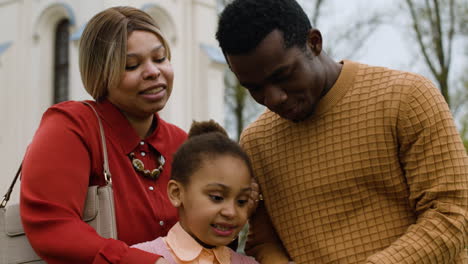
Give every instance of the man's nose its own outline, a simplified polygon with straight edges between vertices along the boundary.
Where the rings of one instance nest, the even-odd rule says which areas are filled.
[[[287,94],[279,86],[273,85],[268,85],[264,87],[264,104],[267,108],[271,109],[275,109],[278,105],[280,105],[287,100]]]

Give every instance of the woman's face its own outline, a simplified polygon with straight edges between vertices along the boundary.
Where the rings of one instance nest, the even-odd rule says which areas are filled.
[[[153,114],[163,109],[171,94],[173,81],[173,70],[170,62],[167,57],[167,52],[161,40],[154,34],[150,32],[137,30],[132,32],[128,37],[127,46],[126,64],[124,73],[118,86],[109,88],[108,95],[108,99],[122,111],[123,111],[127,118],[136,120],[152,118]]]

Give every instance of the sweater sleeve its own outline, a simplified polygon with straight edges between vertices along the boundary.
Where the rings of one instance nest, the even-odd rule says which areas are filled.
[[[249,231],[248,238],[245,249],[247,255],[252,256],[260,263],[265,264],[288,264],[289,258],[283,246],[274,229],[265,207],[264,203],[261,200],[256,210],[249,221]]]
[[[415,77],[413,88],[404,100],[401,106],[396,133],[400,146],[400,161],[403,167],[410,193],[409,203],[417,215],[416,223],[411,225],[403,235],[384,250],[376,253],[368,258],[368,263],[450,263],[461,260],[456,258],[467,254],[460,254],[465,248],[467,244],[468,214],[468,164],[466,152],[456,128],[449,109],[443,97],[434,85],[427,80]]]
[[[91,169],[91,161],[89,151],[83,137],[83,124],[68,114],[51,107],[44,115],[40,125],[29,147],[23,163],[23,167],[20,199],[21,213],[24,229],[32,246],[41,258],[50,264],[67,263],[92,263],[96,264],[107,263],[145,263],[152,264],[160,257],[137,249],[130,248],[122,241],[100,237],[95,230],[81,220],[82,213],[88,186]]]

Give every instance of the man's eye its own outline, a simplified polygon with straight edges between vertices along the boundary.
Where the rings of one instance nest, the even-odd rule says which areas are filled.
[[[284,81],[288,80],[289,76],[287,75],[279,75],[281,76],[276,76],[273,80],[273,82],[278,83],[284,82]]]

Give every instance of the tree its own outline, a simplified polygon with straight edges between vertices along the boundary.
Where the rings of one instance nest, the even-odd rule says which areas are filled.
[[[242,131],[248,123],[250,123],[253,119],[257,117],[263,107],[258,104],[254,102],[247,89],[242,86],[232,72],[227,68],[225,75],[224,81],[225,85],[225,92],[224,99],[228,113],[226,120],[226,128],[233,133],[238,141]]]
[[[457,18],[456,7],[455,0],[427,0],[423,1],[405,0],[411,16],[412,26],[417,43],[424,59],[425,63],[436,80],[438,84],[442,94],[450,107],[451,104],[449,89],[449,77],[452,61],[453,48]]]
[[[459,52],[455,53],[453,49],[457,40],[461,40],[468,35],[468,0],[405,0],[406,7],[408,8],[412,24],[412,31],[425,64],[436,81],[455,118],[466,149],[468,150],[468,115],[467,111],[468,91],[468,79],[466,75],[458,76],[453,76],[453,55],[468,57],[468,53]]]

